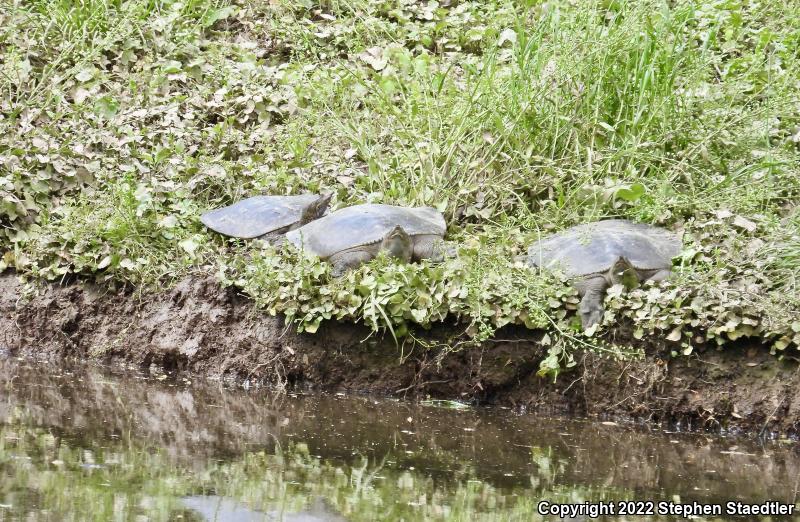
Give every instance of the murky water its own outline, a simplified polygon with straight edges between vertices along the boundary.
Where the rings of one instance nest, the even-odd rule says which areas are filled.
[[[538,502],[573,503],[625,500],[683,503],[763,502],[769,500],[795,504],[800,486],[800,453],[795,443],[770,442],[764,445],[733,438],[650,431],[643,428],[521,415],[502,409],[453,408],[451,403],[414,404],[357,397],[304,395],[275,396],[266,393],[228,390],[205,384],[106,374],[84,368],[68,371],[11,360],[0,360],[0,520],[284,520],[288,521],[427,520],[538,520]]]

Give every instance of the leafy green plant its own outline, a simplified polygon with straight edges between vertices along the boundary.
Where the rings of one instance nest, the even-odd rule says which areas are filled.
[[[605,326],[631,321],[635,335],[658,334],[686,354],[701,340],[724,344],[747,336],[762,340],[777,352],[798,344],[797,299],[800,176],[797,47],[800,16],[789,4],[727,1],[491,2],[424,3],[366,0],[321,2],[134,1],[20,2],[0,10],[0,266],[51,279],[71,274],[151,288],[193,270],[220,272],[223,282],[239,286],[270,313],[283,313],[302,330],[315,331],[324,320],[352,320],[400,336],[451,318],[460,320],[476,343],[508,323],[546,331],[552,343],[544,370],[558,372],[577,348],[606,347],[576,330],[572,311],[578,302],[574,292],[555,277],[513,265],[513,257],[540,236],[588,220],[619,216],[682,230],[686,245],[674,282],[609,293]],[[334,191],[333,208],[366,202],[435,206],[447,216],[449,238],[460,245],[460,256],[441,264],[396,265],[382,258],[336,281],[322,262],[212,235],[198,223],[200,213],[256,193],[288,194]]]

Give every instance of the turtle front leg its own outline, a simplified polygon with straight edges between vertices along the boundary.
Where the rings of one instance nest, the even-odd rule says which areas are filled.
[[[604,312],[603,303],[605,291],[609,284],[603,276],[589,277],[576,285],[581,299],[578,309],[579,315],[581,319],[582,326],[585,330],[593,325],[601,322]]]
[[[328,262],[332,264],[332,270],[331,272],[334,277],[339,277],[343,275],[349,270],[357,267],[369,261],[373,258],[373,255],[368,252],[362,251],[351,251],[347,252],[342,252],[329,257]]]
[[[451,258],[456,256],[456,249],[454,245],[446,243],[441,237],[433,235],[428,236],[420,236],[415,239],[412,260],[417,261],[425,259],[429,259],[434,262],[440,262],[447,258]]]

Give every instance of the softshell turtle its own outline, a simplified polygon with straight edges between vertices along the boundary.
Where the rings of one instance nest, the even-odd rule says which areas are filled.
[[[418,207],[412,208],[380,204],[363,204],[344,208],[287,233],[286,238],[290,243],[331,263],[335,277],[342,274],[348,269],[355,267],[374,258],[382,250],[391,256],[407,262],[413,260],[442,258],[443,254],[442,245],[446,227],[442,214],[432,207]]]
[[[623,220],[614,219],[578,225],[536,242],[528,249],[527,262],[532,266],[560,269],[565,275],[577,279],[574,283],[582,299],[578,310],[584,329],[600,322],[604,311],[603,307],[604,291],[611,285],[623,282],[624,277],[634,277],[637,282],[647,280],[659,281],[668,278],[671,272],[671,259],[680,253],[682,246],[681,240],[671,232],[654,226]]]
[[[201,222],[214,231],[228,236],[249,239],[256,237],[268,240],[277,239],[281,234],[310,222],[322,216],[326,210],[332,194],[323,195],[305,194],[289,196],[256,196],[245,199],[229,206],[207,212],[201,216]]]

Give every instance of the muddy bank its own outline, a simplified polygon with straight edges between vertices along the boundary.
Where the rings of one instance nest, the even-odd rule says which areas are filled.
[[[0,275],[0,347],[15,355],[56,360],[63,358],[92,359],[117,364],[130,364],[149,369],[194,373],[210,378],[254,384],[303,386],[334,391],[352,391],[404,396],[428,396],[502,404],[534,411],[635,418],[657,422],[679,423],[682,427],[742,430],[751,433],[796,434],[800,419],[800,399],[794,391],[800,386],[800,374],[796,363],[778,361],[762,348],[744,345],[720,351],[708,348],[678,359],[668,359],[669,347],[653,343],[643,361],[617,361],[583,353],[576,368],[554,381],[535,375],[546,349],[537,342],[540,334],[519,328],[506,328],[484,345],[444,354],[441,349],[406,345],[398,347],[390,337],[370,336],[367,329],[349,324],[326,323],[315,335],[297,334],[280,319],[262,314],[233,289],[222,289],[212,277],[189,277],[167,292],[138,296],[86,284],[43,285],[30,295],[23,296],[23,286],[14,274]],[[455,326],[444,326],[430,332],[417,332],[429,345],[451,340],[458,330]]]

